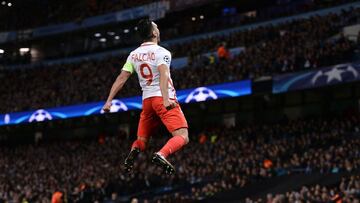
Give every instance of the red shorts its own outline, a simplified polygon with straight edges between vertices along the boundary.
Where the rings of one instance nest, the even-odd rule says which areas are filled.
[[[184,115],[180,107],[179,103],[177,103],[176,107],[172,109],[167,110],[163,104],[163,97],[151,97],[143,100],[143,109],[141,113],[138,128],[138,136],[148,138],[153,134],[154,134],[157,129],[161,123],[161,122],[165,125],[169,132],[172,132],[178,129],[183,128],[188,128],[188,125]]]

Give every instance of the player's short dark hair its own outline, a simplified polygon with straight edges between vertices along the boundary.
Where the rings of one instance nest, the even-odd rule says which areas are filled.
[[[151,21],[148,19],[143,19],[139,21],[137,26],[138,30],[137,29],[140,38],[144,41],[149,40],[151,40],[153,37],[153,32],[152,34],[153,28],[152,21]]]

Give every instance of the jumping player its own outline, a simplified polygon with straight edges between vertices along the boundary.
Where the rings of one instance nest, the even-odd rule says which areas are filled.
[[[173,137],[164,145],[162,149],[154,154],[152,158],[152,162],[162,167],[166,173],[172,174],[176,170],[166,158],[180,149],[189,142],[188,133],[188,125],[183,113],[176,98],[176,94],[170,74],[171,54],[168,50],[158,45],[160,41],[160,33],[156,24],[148,19],[140,21],[137,26],[139,34],[143,42],[140,47],[131,52],[119,75],[113,85],[107,100],[103,108],[105,112],[109,111],[111,106],[111,102],[115,95],[120,91],[127,80],[133,72],[137,73],[140,85],[142,89],[143,109],[140,116],[137,135],[137,140],[133,142],[130,152],[125,161],[125,168],[129,171],[133,168],[134,161],[140,152],[145,150],[150,136],[153,134],[161,122],[164,124]]]

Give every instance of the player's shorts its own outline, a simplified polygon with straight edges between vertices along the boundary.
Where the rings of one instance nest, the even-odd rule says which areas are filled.
[[[143,109],[141,113],[138,128],[138,136],[147,138],[154,134],[157,129],[162,122],[168,130],[169,132],[173,132],[178,129],[183,128],[189,128],[185,117],[178,102],[175,108],[167,110],[163,104],[163,97],[151,97],[143,100]]]

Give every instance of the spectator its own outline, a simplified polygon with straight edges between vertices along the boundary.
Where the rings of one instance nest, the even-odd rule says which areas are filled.
[[[52,203],[63,203],[63,193],[62,193],[58,191],[56,193],[55,191],[52,197],[51,202]]]
[[[226,46],[226,42],[222,42],[218,48],[217,51],[218,57],[220,61],[225,61],[229,59],[230,59],[230,53]]]

